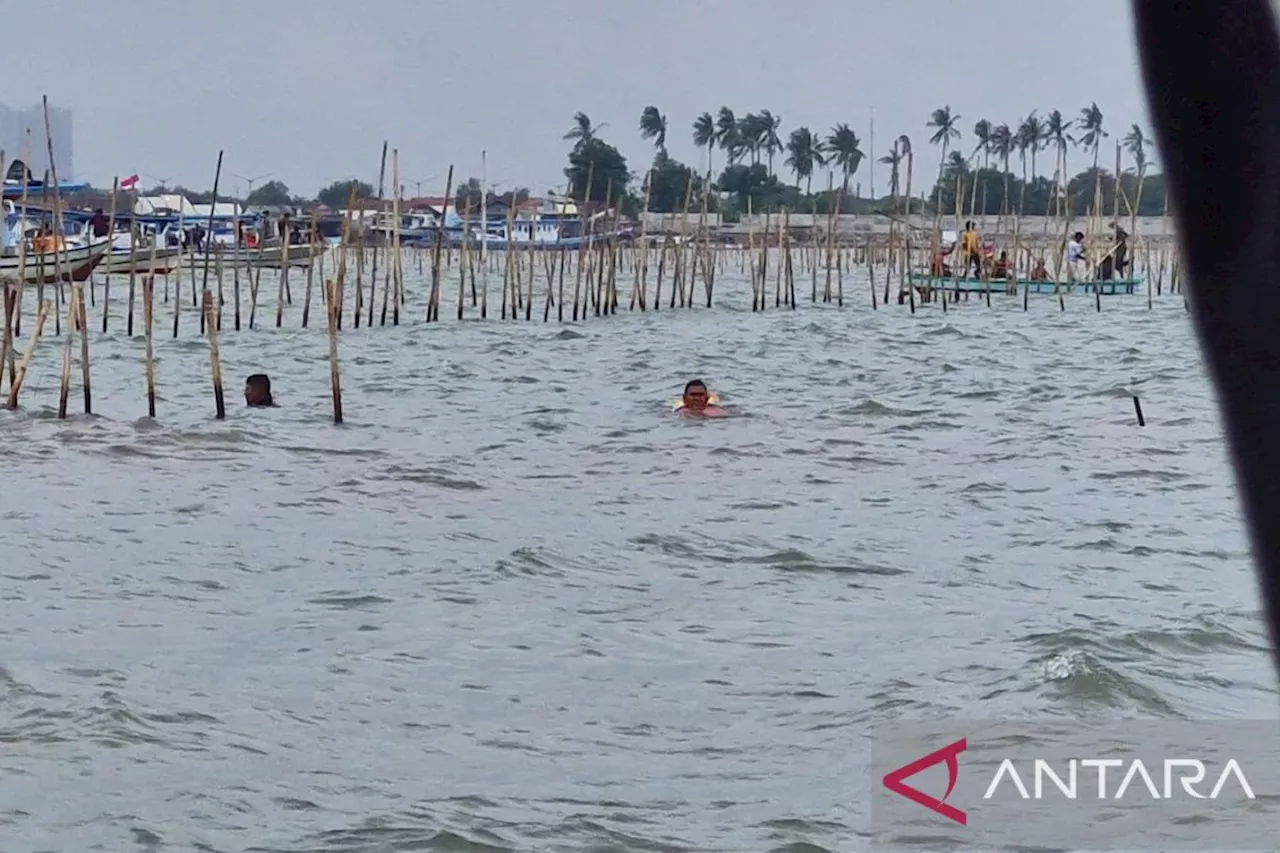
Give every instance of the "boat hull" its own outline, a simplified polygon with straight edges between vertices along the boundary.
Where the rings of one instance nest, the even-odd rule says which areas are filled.
[[[219,248],[212,252],[197,252],[187,257],[186,264],[203,270],[207,259],[211,266],[221,263],[225,270],[234,266],[264,269],[282,269],[288,267],[308,267],[327,250],[327,246],[321,245],[298,244],[287,246],[287,250],[282,252],[280,247],[268,247],[263,249],[233,248]]]
[[[84,282],[90,278],[94,269],[103,262],[111,245],[110,239],[104,239],[99,242],[84,246],[70,246],[59,252],[28,254],[24,260],[17,254],[0,255],[0,278],[16,281],[20,278],[26,284],[52,284],[60,280],[66,282]]]
[[[1010,280],[999,279],[988,281],[969,278],[953,278],[912,274],[909,279],[912,286],[951,292],[1009,294],[1021,292],[1078,294],[1082,293],[1106,295],[1125,295],[1137,293],[1145,278],[1118,280],[1067,281],[1059,282],[1024,279]]]
[[[130,250],[114,249],[97,270],[109,274],[128,274],[132,271],[137,274],[165,275],[171,272],[183,263],[182,249],[178,247],[165,247],[156,249],[153,259],[150,248],[137,250],[136,257]]]

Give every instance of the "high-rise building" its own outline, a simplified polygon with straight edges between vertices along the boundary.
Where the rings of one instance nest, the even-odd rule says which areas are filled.
[[[0,103],[0,149],[4,149],[6,166],[17,158],[25,161],[36,179],[42,179],[49,165],[43,108],[41,104],[23,108],[13,108]],[[71,110],[49,106],[49,123],[54,155],[59,181],[66,182],[75,180],[72,114]],[[27,152],[27,133],[30,129],[30,150]]]

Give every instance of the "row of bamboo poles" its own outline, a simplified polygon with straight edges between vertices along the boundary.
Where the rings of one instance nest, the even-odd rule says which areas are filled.
[[[705,200],[695,228],[689,227],[691,180],[678,233],[624,242],[616,237],[616,220],[591,218],[580,247],[561,249],[550,243],[490,252],[484,241],[464,240],[460,248],[447,245],[438,234],[429,248],[405,248],[401,238],[398,151],[392,151],[393,227],[380,244],[368,247],[365,227],[356,232],[350,202],[339,247],[306,263],[300,326],[307,329],[316,292],[326,314],[334,423],[343,422],[337,340],[343,326],[399,325],[406,302],[406,269],[416,265],[418,279],[428,279],[424,319],[438,323],[443,293],[456,280],[456,318],[465,319],[467,304],[483,320],[490,312],[491,278],[501,274],[498,317],[532,320],[537,306],[545,323],[555,308],[557,321],[578,321],[616,314],[624,290],[629,310],[712,307],[717,278],[732,271],[750,282],[752,311],[797,306],[796,280],[808,278],[810,301],[844,305],[846,278],[859,280],[874,310],[887,303],[896,277],[899,303],[935,300],[939,288],[912,286],[910,271],[925,268],[941,234],[941,218],[934,223],[931,246],[904,215],[892,218],[888,240],[864,239],[850,246],[836,230],[838,208],[829,215],[825,228],[801,241],[794,236],[789,214],[767,216],[760,232],[750,229],[745,247],[715,243],[704,224]],[[25,348],[19,359],[15,342],[22,340],[24,292],[33,286],[4,281],[4,331],[0,354],[0,388],[7,376],[7,406],[13,409],[50,315],[63,344],[58,416],[66,416],[77,339],[85,412],[92,412],[88,310],[98,308],[93,282],[70,282],[56,257],[52,300],[39,284]],[[178,337],[186,294],[208,344],[216,417],[226,417],[218,340],[228,313],[235,330],[242,329],[242,282],[248,285],[247,327],[254,329],[262,298],[263,254],[271,250],[260,248],[254,265],[237,252],[230,267],[207,255],[201,266],[189,263],[163,277],[163,303],[172,305],[172,336]],[[133,338],[135,311],[141,312],[149,416],[155,416],[154,328],[157,276],[139,273],[135,246],[125,305],[125,333]],[[1148,286],[1148,304],[1165,289],[1181,291],[1176,253],[1141,238],[1136,243]],[[1038,253],[1055,252],[1057,281],[1061,282],[1061,250],[1072,222],[1064,215],[1063,236],[1021,234],[1016,225],[1011,254],[1029,260]],[[283,327],[287,307],[295,304],[284,241],[276,283],[275,327]],[[109,335],[111,276],[102,281],[101,332]],[[57,233],[61,233],[61,207],[50,145]],[[383,198],[388,151],[384,142],[378,199]],[[220,151],[214,185],[215,203],[222,170]],[[1001,281],[986,291],[986,301],[1006,287]],[[313,245],[320,242],[314,219],[311,224]],[[507,235],[513,234],[514,210],[507,220]],[[453,190],[451,166],[444,198]],[[957,221],[964,215],[957,192]]]

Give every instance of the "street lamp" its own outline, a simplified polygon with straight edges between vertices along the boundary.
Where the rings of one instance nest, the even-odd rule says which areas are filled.
[[[247,177],[233,173],[232,176],[248,184],[248,190],[246,196],[246,202],[248,197],[252,195],[254,183],[258,182],[264,179],[272,177],[272,173],[268,173],[253,177]]]
[[[415,198],[422,198],[422,185],[438,178],[438,175],[433,175],[418,179],[408,179],[406,183],[414,183],[416,192]]]
[[[151,180],[155,181],[155,186],[159,186],[169,189],[169,182],[181,177],[181,174],[165,177],[160,177],[145,173],[141,174]]]

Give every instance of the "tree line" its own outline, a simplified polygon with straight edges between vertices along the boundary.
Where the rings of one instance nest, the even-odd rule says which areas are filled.
[[[1104,212],[1114,209],[1116,175],[1103,164],[1103,141],[1111,137],[1097,103],[1091,103],[1070,120],[1059,109],[1030,113],[1012,125],[980,118],[971,129],[972,147],[963,144],[962,117],[948,105],[934,110],[924,126],[939,155],[936,174],[925,179],[916,168],[910,136],[899,136],[878,163],[889,167],[889,194],[873,198],[849,190],[867,159],[860,138],[848,123],[838,123],[824,133],[801,125],[784,134],[781,117],[766,109],[739,116],[728,106],[698,115],[692,123],[692,143],[706,155],[697,169],[670,156],[666,147],[671,128],[667,116],[651,104],[640,112],[639,136],[655,145],[653,161],[641,175],[631,171],[626,156],[600,136],[601,126],[579,111],[563,138],[572,142],[565,171],[569,196],[578,202],[610,203],[633,215],[646,205],[650,212],[713,211],[732,222],[745,212],[858,213],[902,211],[908,191],[912,212],[955,212],[957,190],[965,213],[1083,214],[1094,201],[1095,188],[1100,187]],[[1164,175],[1151,173],[1153,141],[1138,124],[1132,124],[1119,143],[1126,157],[1119,174],[1122,215],[1135,205],[1138,215],[1158,215],[1166,208]],[[335,209],[345,207],[352,196],[366,200],[377,194],[369,183],[352,179],[333,182],[316,193],[314,201]],[[274,179],[253,190],[243,201],[250,206],[306,206],[314,200],[293,195],[285,183]],[[479,179],[472,177],[459,184],[451,201],[459,212],[478,209],[483,195]],[[513,205],[530,197],[527,187],[500,193],[488,192],[487,199]],[[1092,165],[1066,178],[1068,155],[1075,148],[1091,158]],[[150,192],[182,192],[194,203],[210,203],[213,193],[160,186]],[[826,172],[828,186],[814,191],[812,182]],[[784,180],[774,166],[783,167],[794,180]],[[907,185],[921,177],[929,190]],[[714,172],[718,153],[722,159],[719,173]],[[1040,169],[1048,155],[1053,167]]]
[[[648,211],[673,212],[687,208],[696,213],[705,206],[732,219],[746,211],[825,213],[835,208],[852,213],[900,210],[914,164],[910,136],[901,135],[877,162],[890,168],[888,195],[864,199],[860,190],[851,196],[849,188],[866,159],[861,140],[848,123],[838,123],[823,134],[803,125],[783,134],[781,118],[768,110],[738,116],[729,106],[697,116],[692,125],[692,142],[706,153],[705,168],[696,170],[670,156],[666,147],[671,124],[658,107],[650,105],[641,111],[638,133],[656,147],[653,164],[641,175],[630,173],[625,156],[599,136],[602,129],[579,111],[564,138],[573,142],[565,171],[571,197],[580,200],[619,202],[626,209],[639,209],[648,196]],[[1068,209],[1080,215],[1094,202],[1094,189],[1100,185],[1104,210],[1112,211],[1117,176],[1100,165],[1103,141],[1111,136],[1097,103],[1090,103],[1072,120],[1055,108],[1041,117],[1035,110],[1012,126],[979,119],[972,129],[974,144],[967,154],[960,150],[962,117],[948,106],[934,110],[925,126],[929,143],[939,149],[938,169],[926,194],[913,187],[912,210],[954,212],[958,186],[966,213],[1049,215]],[[1139,215],[1157,215],[1165,209],[1164,176],[1150,173],[1153,142],[1138,124],[1133,124],[1120,142],[1127,159],[1119,174],[1123,214],[1136,204]],[[1091,166],[1066,178],[1068,154],[1074,148],[1093,158]],[[829,188],[813,192],[813,178],[827,171]],[[1052,154],[1051,176],[1040,174],[1041,156]],[[795,180],[786,181],[774,170],[777,159]],[[721,153],[724,165],[713,181],[716,154]]]

